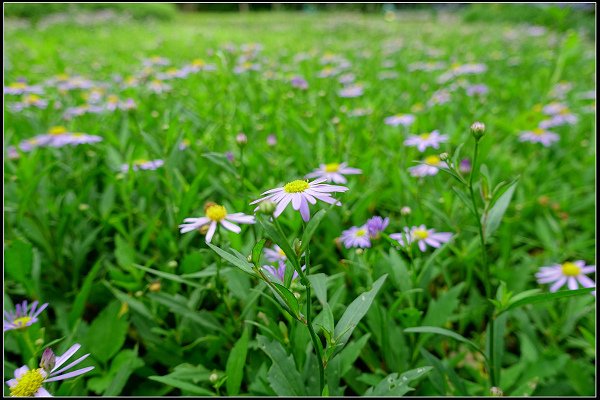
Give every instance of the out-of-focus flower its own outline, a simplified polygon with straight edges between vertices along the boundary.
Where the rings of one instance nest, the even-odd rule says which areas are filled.
[[[290,81],[291,85],[296,88],[304,90],[308,89],[308,83],[303,77],[299,76],[294,76]]]
[[[469,159],[462,159],[459,166],[459,171],[465,173],[467,173],[471,171],[472,167],[471,163]]]
[[[278,245],[274,245],[273,249],[267,248],[264,249],[265,258],[270,262],[275,262],[284,261],[288,260],[286,255],[283,251]]]
[[[451,97],[450,92],[446,89],[442,89],[435,91],[432,95],[432,97],[428,100],[427,105],[430,107],[447,103],[450,101]]]
[[[158,94],[170,91],[172,88],[171,86],[157,79],[154,79],[149,83],[148,88],[153,92]]]
[[[37,322],[40,314],[49,304],[45,303],[38,308],[38,301],[34,301],[29,309],[26,299],[20,304],[16,304],[14,312],[10,311],[4,311],[3,327],[5,332],[9,330],[16,330],[23,329]]]
[[[145,67],[160,66],[166,66],[170,64],[170,60],[164,57],[158,56],[154,56],[143,60],[142,62]]]
[[[562,112],[551,117],[550,119],[544,120],[539,123],[539,128],[546,129],[558,126],[565,125],[575,125],[578,121],[578,117],[567,110]]]
[[[275,146],[277,143],[277,139],[275,135],[274,134],[270,134],[267,138],[267,144],[270,146]]]
[[[142,170],[155,170],[163,165],[164,165],[164,161],[159,159],[150,161],[145,159],[138,159],[133,162],[131,168],[133,171]],[[128,172],[130,169],[129,164],[124,164],[120,167],[121,172]]]
[[[4,87],[4,94],[14,95],[29,94],[42,94],[43,90],[41,86],[37,85],[30,86],[25,82],[18,81],[10,84],[10,85]]]
[[[545,130],[540,128],[537,128],[531,131],[525,131],[520,134],[519,139],[522,142],[540,143],[547,147],[560,139],[559,135],[550,131]]]
[[[220,225],[224,228],[237,234],[241,233],[241,228],[232,222],[243,224],[254,224],[255,220],[254,216],[246,215],[242,213],[238,213],[228,214],[226,209],[224,206],[213,203],[208,203],[205,207],[205,217],[195,218],[188,218],[184,219],[184,224],[179,225],[180,231],[182,234],[196,230],[206,225],[209,225],[205,240],[210,243],[218,225]]]
[[[485,95],[489,92],[489,88],[486,85],[482,84],[478,84],[474,85],[470,85],[465,88],[467,95],[472,97],[473,96],[481,96]]]
[[[348,167],[346,162],[338,163],[320,164],[319,168],[310,173],[305,176],[308,178],[325,178],[328,182],[332,182],[341,184],[345,184],[348,180],[343,176],[346,175],[361,174],[362,170],[355,168]]]
[[[550,266],[544,266],[536,273],[536,277],[539,284],[553,283],[549,290],[551,292],[555,292],[566,284],[569,290],[574,290],[578,289],[580,285],[586,288],[591,287],[595,287],[595,283],[593,280],[586,276],[586,274],[594,273],[596,269],[596,265],[586,266],[584,260],[577,260],[579,261],[567,262],[560,264],[554,264]]]
[[[403,143],[407,146],[416,146],[420,152],[424,152],[428,147],[439,148],[440,144],[448,140],[448,135],[442,135],[436,130],[429,133],[424,133],[420,135],[413,135],[408,137]]]
[[[430,175],[437,175],[439,168],[445,168],[445,165],[437,155],[432,155],[427,157],[423,160],[424,164],[422,164],[409,168],[410,174],[415,177],[422,177]]]
[[[364,225],[359,227],[352,227],[342,232],[341,239],[345,247],[348,248],[356,247],[363,248],[367,248],[371,247],[371,242],[370,237],[367,226]]]
[[[236,135],[236,142],[241,145],[243,145],[247,143],[248,139],[247,136],[243,133],[241,132]]]
[[[447,232],[437,232],[433,229],[427,229],[424,225],[419,226],[413,226],[412,228],[404,227],[404,233],[398,233],[390,234],[390,238],[398,241],[401,246],[408,246],[417,241],[418,248],[423,252],[426,251],[427,246],[438,248],[444,243],[449,242],[452,237],[452,234]]]
[[[366,226],[368,231],[371,238],[377,238],[381,232],[383,232],[389,224],[389,218],[383,218],[379,216],[375,216],[367,220]]]
[[[48,106],[48,101],[43,99],[38,96],[34,94],[28,94],[23,98],[21,102],[17,102],[9,105],[10,111],[18,112],[26,108],[32,107],[32,106],[40,109],[44,109]]]
[[[414,123],[415,119],[414,115],[408,114],[395,114],[397,115],[387,117],[385,118],[384,123],[391,126],[397,126],[399,125],[408,126]]]
[[[358,97],[362,95],[364,91],[364,87],[360,85],[351,85],[345,87],[338,92],[338,96],[345,98],[351,98]]]

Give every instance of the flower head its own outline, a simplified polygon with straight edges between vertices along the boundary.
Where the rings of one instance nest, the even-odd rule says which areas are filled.
[[[73,344],[62,356],[56,357],[50,348],[45,350],[40,364],[40,368],[30,370],[27,366],[23,366],[14,371],[14,378],[6,382],[9,387],[11,397],[52,397],[50,393],[43,387],[44,383],[63,380],[81,375],[93,369],[93,366],[87,367],[66,373],[63,373],[81,362],[89,356],[89,353],[81,357],[61,369],[60,367],[82,347],[78,344]]]
[[[356,85],[352,84],[354,85],[349,85],[345,87],[338,92],[338,95],[343,98],[351,98],[358,97],[362,95],[364,91],[364,87],[360,85]]]
[[[420,135],[413,135],[408,137],[403,143],[407,146],[416,146],[420,152],[424,152],[427,147],[439,148],[440,144],[448,140],[448,135],[440,135],[439,131],[435,130],[430,133],[424,133]]]
[[[430,175],[437,175],[439,168],[445,168],[445,165],[440,158],[436,155],[432,155],[427,157],[423,161],[424,164],[422,164],[409,168],[410,174],[415,177],[422,177]]]
[[[594,273],[596,269],[596,265],[586,266],[584,260],[577,260],[579,261],[566,262],[562,264],[556,264],[549,266],[543,266],[535,275],[539,284],[553,283],[549,290],[551,292],[555,292],[566,284],[569,290],[574,290],[578,289],[580,285],[586,288],[591,287],[595,287],[595,283],[593,280],[586,276],[586,274]]]
[[[415,121],[415,117],[413,115],[409,114],[398,114],[396,115],[387,117],[384,121],[386,125],[395,126],[401,125],[405,126],[409,126],[410,125]]]
[[[366,226],[368,230],[369,234],[372,238],[376,238],[380,233],[384,231],[389,224],[389,218],[383,218],[379,216],[375,216],[367,220]]]
[[[150,161],[143,159],[134,160],[131,169],[135,171],[140,170],[155,170],[163,165],[164,161],[159,159]],[[123,164],[121,167],[121,172],[128,172],[130,169],[128,164]]]
[[[559,140],[559,137],[556,133],[539,128],[537,128],[531,131],[525,131],[520,134],[519,139],[522,142],[540,143],[547,147],[553,143]]]
[[[349,229],[342,232],[341,239],[345,247],[348,248],[356,247],[363,248],[367,248],[371,247],[371,238],[367,224],[362,226],[358,227],[355,226]]]
[[[283,283],[285,278],[285,274],[287,266],[285,261],[279,260],[276,267],[269,265],[264,265],[262,268],[268,272],[274,277]],[[299,275],[297,271],[293,271],[292,280],[296,279]],[[305,265],[300,268],[303,272],[306,267]]]
[[[398,241],[401,246],[410,246],[412,243],[417,242],[419,248],[422,252],[426,251],[427,246],[438,248],[444,243],[448,242],[452,238],[452,234],[448,232],[437,232],[433,229],[427,229],[424,225],[419,226],[413,226],[412,228],[404,227],[404,233],[395,233],[390,235],[390,238]]]
[[[198,218],[188,218],[184,219],[184,224],[179,225],[180,233],[186,233],[208,225],[208,229],[206,232],[206,242],[210,243],[218,225],[220,225],[224,228],[237,234],[241,232],[241,228],[232,222],[243,224],[254,224],[255,222],[254,216],[246,215],[242,213],[237,213],[229,214],[224,206],[210,202],[205,205],[205,216]]]
[[[308,83],[303,77],[299,76],[294,76],[291,80],[290,82],[293,87],[304,90],[308,89]]]
[[[311,182],[300,180],[295,180],[288,183],[282,187],[272,189],[262,193],[263,197],[252,202],[249,204],[254,204],[268,199],[278,204],[273,215],[276,219],[282,213],[291,201],[294,210],[299,210],[304,221],[310,220],[310,213],[308,203],[315,204],[318,199],[329,204],[341,205],[341,203],[331,196],[331,193],[338,192],[346,192],[348,188],[341,186],[323,184],[327,178],[321,178]]]
[[[23,329],[37,322],[39,314],[49,305],[46,302],[37,309],[38,301],[34,301],[29,309],[26,299],[22,304],[17,304],[15,308],[15,312],[9,311],[10,312],[4,311],[4,317],[3,321],[4,331]]]
[[[320,167],[312,172],[306,175],[307,178],[325,178],[328,182],[332,182],[341,184],[345,184],[348,180],[343,176],[346,175],[360,174],[363,172],[359,169],[347,167],[347,162],[342,163],[336,163],[320,164]]]
[[[278,245],[274,245],[273,249],[269,248],[265,248],[264,250],[265,258],[270,262],[275,262],[284,261],[288,260],[286,255],[283,251]]]

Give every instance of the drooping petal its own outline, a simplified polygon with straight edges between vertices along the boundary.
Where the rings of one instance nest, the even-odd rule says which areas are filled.
[[[273,216],[276,218],[283,212],[292,199],[292,197],[291,196],[287,196],[284,198],[278,203],[274,213]]]

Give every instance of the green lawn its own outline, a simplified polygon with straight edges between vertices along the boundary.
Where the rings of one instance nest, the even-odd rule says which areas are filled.
[[[5,21],[4,310],[24,300],[50,304],[33,326],[5,332],[5,382],[23,364],[35,369],[47,344],[59,355],[78,342],[83,347],[74,357],[91,354],[81,365],[95,368],[81,377],[43,385],[52,395],[344,395],[485,396],[493,383],[509,396],[591,395],[595,393],[595,296],[564,287],[554,294],[534,276],[540,268],[580,260],[595,265],[595,44],[575,28],[562,32],[512,24],[464,22],[459,15],[421,11],[391,15],[268,13],[179,15],[169,22],[111,18],[112,23],[74,16],[55,23]],[[205,232],[179,233],[184,218],[204,216],[207,201],[224,205],[229,213],[252,214],[261,193],[300,179],[322,165],[345,162],[363,173],[347,176],[347,191],[333,195],[343,205],[311,204],[309,225],[291,205],[273,222],[261,214],[237,234],[220,227],[210,243],[221,248],[221,256],[205,243]],[[469,126],[479,120],[486,126],[479,144],[470,195],[471,172],[414,177],[409,170],[428,157],[446,152],[455,167],[465,158],[474,164],[475,142]],[[338,238],[352,226],[360,227],[372,216],[389,217],[389,225],[366,249],[346,248]],[[389,235],[420,224],[453,237],[437,249],[402,246]],[[547,127],[559,139],[548,146],[519,139],[551,118],[547,106],[554,105],[576,120]],[[259,267],[270,264],[261,252],[262,238],[281,245],[288,259],[285,280],[279,281]],[[65,134],[45,136],[29,147],[26,141],[55,127],[101,137],[97,143],[50,146],[42,140],[65,140]],[[42,87],[37,100],[47,101],[45,108],[14,105],[37,99],[5,92],[19,80]],[[403,143],[408,137],[437,130],[449,140],[422,152]],[[413,124],[392,126],[384,120],[399,113],[415,116]],[[157,169],[128,171],[138,160],[163,160]],[[215,66],[170,79],[195,60],[196,67]],[[290,81],[297,75],[307,81],[308,89],[294,87]],[[341,97],[343,86],[355,87],[358,97]],[[476,212],[482,223],[486,249],[481,246]],[[324,382],[320,382],[318,353],[324,361]],[[309,267],[291,282],[293,268]],[[241,131],[248,137],[245,145],[235,141]],[[532,289],[518,305],[514,296]]]

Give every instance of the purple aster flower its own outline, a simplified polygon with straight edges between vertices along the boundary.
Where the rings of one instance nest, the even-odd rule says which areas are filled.
[[[338,183],[341,184],[345,184],[348,180],[343,176],[346,175],[361,174],[362,170],[355,168],[347,167],[347,162],[339,163],[320,164],[320,167],[312,172],[306,175],[307,178],[326,178],[328,182]]]
[[[482,84],[475,84],[477,85],[472,85],[468,86],[465,88],[467,95],[471,97],[474,96],[481,96],[486,95],[489,91],[488,87],[486,85]]]
[[[50,348],[45,350],[39,367],[41,368],[30,370],[27,366],[23,366],[14,371],[14,378],[6,382],[9,387],[11,397],[53,397],[42,385],[45,383],[63,380],[81,375],[93,369],[93,366],[87,367],[70,372],[64,373],[66,371],[80,363],[90,355],[89,353],[68,364],[67,366],[60,368],[70,358],[78,351],[81,346],[80,344],[73,344],[62,356],[56,357]]]
[[[432,97],[428,100],[427,105],[430,107],[437,105],[445,104],[446,103],[450,101],[451,97],[450,92],[445,89],[441,89],[436,91],[432,94]]]
[[[409,168],[410,174],[415,177],[422,177],[430,175],[437,175],[439,168],[445,168],[446,166],[437,155],[432,155],[427,157],[423,161],[424,164],[422,164]]]
[[[596,265],[586,266],[584,260],[579,260],[572,262],[566,262],[562,264],[556,264],[549,266],[545,266],[540,268],[539,272],[536,273],[536,277],[539,284],[553,283],[549,290],[551,292],[555,292],[566,284],[569,290],[574,290],[578,289],[580,285],[586,288],[591,287],[595,287],[595,283],[593,280],[586,276],[586,274],[594,273],[596,269]]]
[[[31,308],[29,308],[26,300],[20,304],[17,304],[15,308],[15,312],[9,311],[4,311],[4,317],[3,321],[4,327],[4,331],[23,329],[37,322],[39,314],[49,305],[46,302],[37,309],[38,301],[34,301],[31,305]]]
[[[140,170],[155,170],[163,165],[164,161],[159,159],[150,161],[143,159],[134,160],[131,169],[135,171]],[[124,164],[120,167],[121,172],[128,172],[130,169],[128,164]]]
[[[578,122],[578,117],[567,110],[558,114],[554,115],[551,119],[541,121],[538,126],[543,129],[546,129],[567,124],[572,126]]]
[[[42,87],[37,85],[31,86],[24,82],[19,81],[11,84],[8,86],[4,87],[4,94],[16,95],[33,93],[38,94],[44,93]]]
[[[241,228],[232,222],[243,224],[254,224],[255,220],[254,216],[246,215],[242,213],[238,213],[228,214],[226,209],[224,206],[209,202],[205,208],[205,217],[195,218],[188,218],[184,219],[184,224],[179,225],[180,233],[187,233],[199,229],[204,226],[209,225],[208,229],[206,233],[206,242],[210,243],[218,225],[220,225],[224,228],[237,234],[241,233]]]
[[[338,78],[338,82],[345,85],[348,84],[353,83],[355,80],[355,75],[352,73],[348,73],[343,75]]]
[[[267,137],[267,144],[270,146],[275,146],[277,143],[277,139],[275,135],[273,134],[272,134]]]
[[[277,204],[277,206],[273,215],[276,219],[280,215],[291,202],[294,210],[299,210],[304,221],[310,220],[309,202],[315,205],[318,199],[329,204],[342,205],[339,201],[332,197],[330,193],[339,192],[346,192],[348,188],[341,186],[322,184],[328,179],[324,178],[320,178],[311,182],[300,180],[295,180],[288,183],[282,187],[275,188],[262,193],[263,197],[252,202],[249,204],[254,204],[266,200],[270,200]],[[257,212],[258,206],[255,210]]]
[[[267,248],[264,249],[264,253],[265,257],[269,262],[273,262],[286,261],[287,257],[283,251],[278,245],[274,245],[273,249]]]
[[[351,85],[345,87],[338,92],[339,96],[343,98],[352,98],[361,96],[363,94],[364,90],[363,86],[359,85]]]
[[[368,231],[368,226],[364,225],[356,228],[356,226],[342,232],[341,239],[345,247],[348,248],[356,247],[363,248],[367,248],[371,247],[371,243],[369,231]]]
[[[73,133],[64,138],[64,143],[70,145],[90,144],[99,142],[103,140],[103,138],[99,136],[82,133]]]
[[[277,268],[270,265],[264,265],[262,268],[270,274],[281,282],[284,283],[285,274],[287,266],[285,262],[281,260],[277,262]],[[298,272],[294,270],[292,277],[292,280],[294,280],[299,276]],[[300,268],[303,272],[306,267],[305,265]]]
[[[308,83],[303,77],[299,76],[296,76],[292,78],[290,82],[293,87],[298,88],[304,90],[308,89]]]
[[[233,162],[235,158],[234,153],[230,151],[227,151],[224,155],[229,162]]]
[[[370,236],[374,238],[378,237],[380,233],[384,231],[389,224],[389,218],[386,217],[385,219],[379,216],[375,216],[367,220],[366,226]]]
[[[540,143],[547,147],[553,143],[559,140],[559,135],[550,131],[545,130],[543,129],[537,128],[531,131],[525,131],[520,134],[519,139],[522,142]]]
[[[472,167],[471,163],[469,159],[462,159],[460,163],[459,168],[460,172],[467,173],[471,171]]]
[[[412,243],[417,242],[419,248],[422,252],[426,251],[427,246],[438,248],[444,243],[448,242],[452,238],[452,234],[447,232],[437,232],[433,229],[427,229],[424,225],[419,226],[413,226],[412,228],[404,227],[404,233],[395,233],[390,235],[390,238],[396,240],[403,246],[411,245]]]
[[[398,114],[393,116],[387,117],[385,118],[384,123],[391,126],[397,126],[399,125],[408,126],[415,122],[415,118],[413,115],[409,114]]]
[[[351,110],[348,112],[348,116],[355,117],[364,116],[368,115],[372,113],[372,110],[370,109],[363,108],[359,108],[357,109]]]
[[[424,133],[420,135],[413,135],[408,137],[403,143],[407,146],[416,146],[419,151],[421,152],[425,151],[427,147],[439,148],[441,142],[445,142],[449,139],[447,135],[440,135],[439,131],[435,130],[430,133]]]
[[[561,103],[555,102],[553,102],[543,107],[542,111],[544,114],[552,116],[555,115],[568,112],[568,107],[565,105]]]

